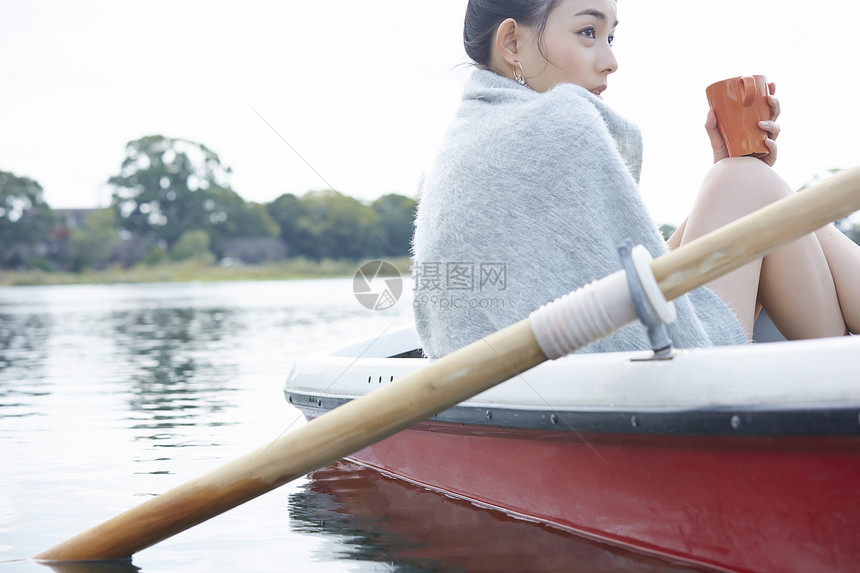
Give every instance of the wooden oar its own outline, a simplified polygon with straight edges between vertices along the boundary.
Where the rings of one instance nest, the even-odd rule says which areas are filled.
[[[141,504],[36,556],[35,560],[58,561],[106,560],[130,558],[134,553],[427,418],[547,360],[534,335],[528,318],[436,361],[425,368],[336,409],[238,459]],[[666,299],[673,299],[755,259],[781,245],[817,229],[831,221],[860,209],[860,167],[833,177],[820,184],[752,214],[651,262],[651,268]]]

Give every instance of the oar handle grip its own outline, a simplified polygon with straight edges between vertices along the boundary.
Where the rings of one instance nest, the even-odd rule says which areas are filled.
[[[549,359],[556,359],[571,353],[588,344],[606,337],[636,320],[637,316],[624,271],[619,271],[602,279],[588,284],[541,307],[530,315],[529,320],[536,339],[541,349]]]
[[[547,304],[530,314],[529,319],[534,335],[541,349],[548,359],[556,359],[572,353],[589,344],[607,337],[637,320],[638,314],[634,300],[634,284],[640,286],[638,295],[642,303],[648,305],[659,320],[667,323],[675,320],[675,307],[664,298],[650,266],[651,256],[642,245],[631,248],[632,242],[623,246],[631,262],[630,267],[588,284]],[[631,282],[628,272],[634,274],[637,280]]]

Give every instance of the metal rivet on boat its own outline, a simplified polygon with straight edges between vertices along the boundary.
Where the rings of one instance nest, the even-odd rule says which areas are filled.
[[[550,419],[550,420],[553,425],[557,425],[558,423],[558,416],[555,414],[551,414]]]
[[[492,420],[492,412],[488,410],[487,412],[486,410],[486,415],[487,419]]]
[[[291,404],[293,402],[293,398],[294,397],[290,396],[289,395],[288,400]]]
[[[736,415],[732,416],[732,417],[730,422],[733,429],[736,430],[740,429],[742,422],[739,416]]]
[[[634,428],[638,428],[640,425],[640,421],[638,417],[638,416],[633,415],[635,416],[631,416],[631,424]]]

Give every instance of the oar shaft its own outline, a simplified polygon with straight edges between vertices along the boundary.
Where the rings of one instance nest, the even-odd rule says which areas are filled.
[[[276,441],[90,529],[36,556],[40,560],[73,561],[127,558],[138,551],[260,495],[310,471],[356,451],[427,418],[547,360],[537,341],[528,318],[430,364],[425,368],[327,413]],[[672,299],[746,263],[833,220],[860,209],[860,169],[850,170],[798,195],[775,204],[653,261],[651,267],[666,298]]]

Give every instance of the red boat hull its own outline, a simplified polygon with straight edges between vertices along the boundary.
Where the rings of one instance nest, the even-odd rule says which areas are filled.
[[[612,543],[682,561],[732,571],[856,571],[860,558],[860,437],[706,437],[585,434],[502,428],[429,421],[397,434],[350,456],[354,461],[455,496]]]

